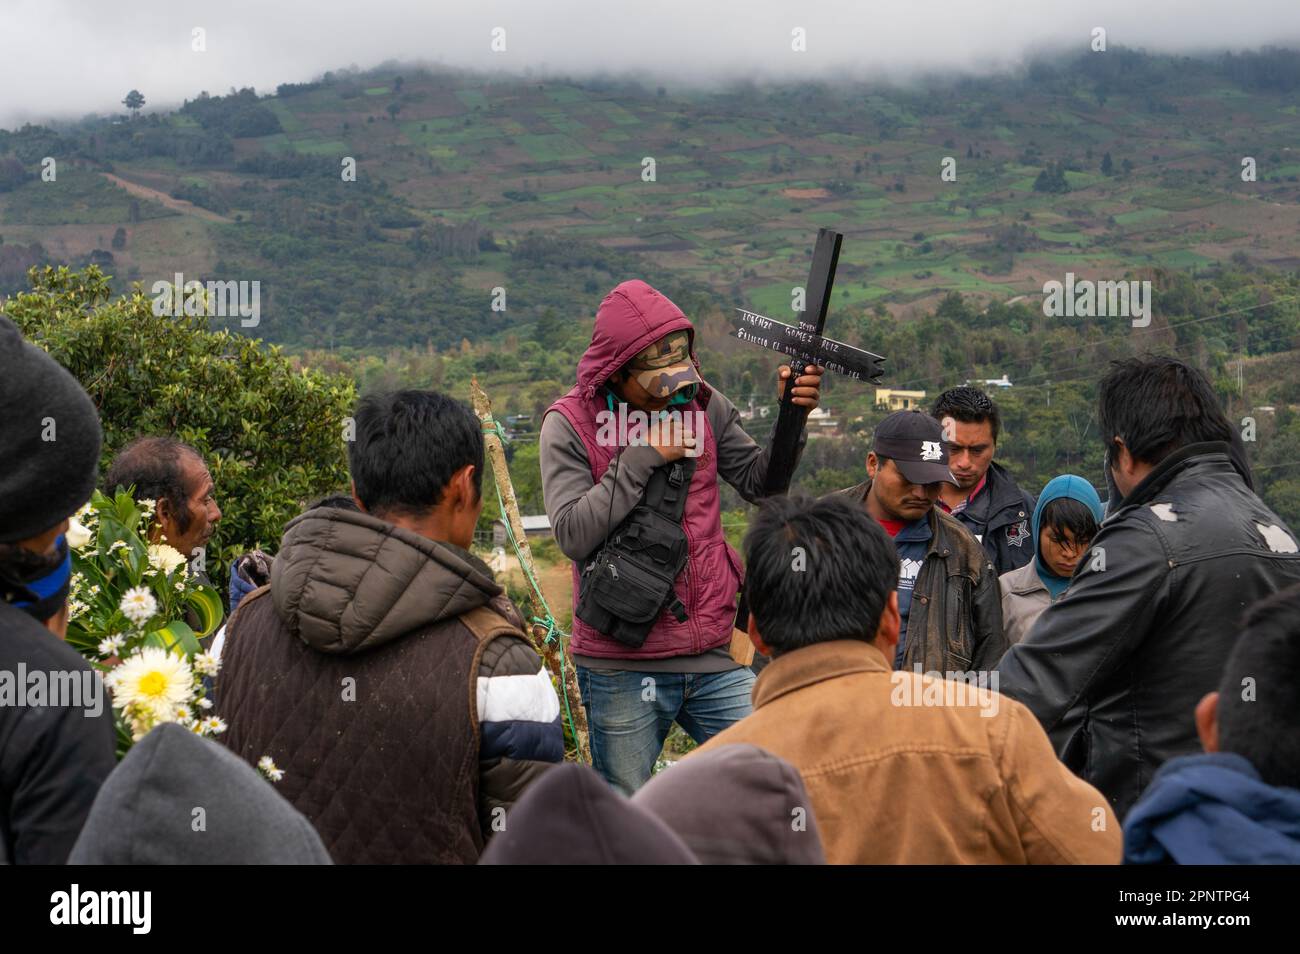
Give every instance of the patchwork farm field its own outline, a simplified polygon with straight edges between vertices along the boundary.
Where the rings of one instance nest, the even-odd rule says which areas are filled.
[[[1137,80],[1122,83],[1081,61],[1040,82],[1011,78],[909,87],[745,86],[707,93],[609,82],[530,81],[409,69],[350,74],[239,101],[224,160],[207,162],[140,147],[147,136],[212,136],[223,97],[97,132],[85,125],[78,157],[57,196],[36,178],[0,194],[0,236],[31,241],[45,233],[70,249],[68,229],[129,230],[126,245],[111,252],[118,282],[214,264],[276,279],[286,301],[360,264],[360,257],[319,243],[357,229],[402,251],[370,257],[369,278],[383,299],[385,288],[437,287],[447,310],[470,313],[504,280],[533,316],[560,301],[589,314],[607,279],[550,274],[556,288],[510,268],[482,268],[477,255],[514,248],[529,235],[594,245],[712,291],[723,300],[777,313],[790,309],[790,288],[804,282],[812,240],[820,225],[845,233],[836,303],[911,317],[952,290],[992,300],[1033,293],[1067,269],[1105,278],[1152,266],[1189,270],[1232,259],[1282,267],[1300,259],[1300,116],[1287,93],[1241,89],[1212,68],[1192,69],[1133,53]],[[300,320],[264,326],[271,339],[316,344]],[[204,219],[200,227],[165,233],[145,227],[153,219],[176,215]],[[494,329],[490,322],[446,330],[449,340]],[[403,265],[427,264],[429,277],[405,277]],[[1257,178],[1243,182],[1243,157],[1253,157]],[[339,177],[347,162],[355,163],[356,183]],[[256,135],[243,135],[256,111]]]

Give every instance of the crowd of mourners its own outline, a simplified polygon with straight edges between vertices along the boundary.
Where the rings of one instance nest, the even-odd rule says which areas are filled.
[[[151,730],[118,763],[111,709],[0,704],[0,863],[364,863],[1183,864],[1300,863],[1300,557],[1294,532],[1256,495],[1244,446],[1203,373],[1174,357],[1150,355],[1114,362],[1099,384],[1095,429],[1106,451],[1102,475],[1059,474],[1033,496],[995,459],[1002,428],[996,403],[969,385],[945,390],[930,408],[892,412],[874,428],[860,483],[820,498],[766,494],[770,452],[746,432],[734,403],[704,380],[689,318],[646,282],[626,281],[603,299],[573,386],[544,415],[538,448],[546,509],[559,549],[573,562],[573,621],[563,660],[577,671],[578,699],[541,662],[527,622],[471,546],[484,502],[484,425],[463,403],[430,389],[369,393],[357,402],[347,454],[350,483],[290,519],[273,551],[252,550],[231,564],[227,618],[204,646],[221,664],[211,689],[226,731],[213,740],[171,722]],[[139,435],[100,474],[101,432],[96,406],[73,376],[0,316],[0,673],[89,671],[90,665],[68,645],[69,519],[97,488],[155,502],[152,538],[198,560],[221,519],[220,496],[202,452],[167,435]],[[822,369],[778,367],[774,387],[804,412],[819,405]],[[724,538],[720,482],[756,506],[740,557]],[[674,723],[698,745],[666,768],[661,753]],[[591,765],[564,762],[580,705]],[[638,433],[605,425],[634,411],[663,425]],[[277,767],[274,784],[254,770],[268,756]]]

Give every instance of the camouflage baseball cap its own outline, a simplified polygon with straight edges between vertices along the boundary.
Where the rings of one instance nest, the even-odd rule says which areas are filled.
[[[671,333],[641,351],[626,366],[640,385],[651,395],[659,399],[667,398],[687,386],[700,384],[701,380],[691,359],[689,350],[690,334],[685,330]]]

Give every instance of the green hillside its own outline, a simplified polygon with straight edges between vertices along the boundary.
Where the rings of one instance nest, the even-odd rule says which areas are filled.
[[[1288,269],[1300,262],[1300,121],[1294,105],[1300,58],[1282,50],[1216,60],[1167,59],[1120,50],[1032,68],[1024,76],[943,82],[915,88],[799,86],[696,93],[612,82],[536,82],[411,70],[327,74],[317,83],[281,85],[276,95],[197,96],[177,112],[0,133],[0,234],[11,251],[0,259],[0,292],[23,288],[24,250],[39,244],[46,260],[101,263],[119,284],[185,277],[260,280],[263,290],[261,337],[296,347],[450,345],[527,328],[546,307],[585,320],[608,287],[633,274],[673,289],[706,290],[718,301],[789,314],[791,287],[804,281],[812,235],[823,224],[845,232],[836,307],[883,307],[905,318],[931,309],[950,290],[994,300],[1035,293],[1068,270],[1105,279],[1139,267],[1194,268],[1233,258]],[[60,160],[57,182],[41,181],[39,162],[47,155]],[[1256,160],[1258,182],[1240,180],[1245,156]],[[505,312],[490,309],[496,286],[507,290]],[[342,179],[344,157],[356,159],[356,182]],[[956,182],[940,179],[945,156],[955,161]],[[1060,192],[1043,176],[1059,167]]]
[[[817,226],[845,232],[829,329],[834,336],[887,355],[885,386],[937,392],[965,380],[1009,376],[1016,387],[997,393],[1007,425],[998,456],[1032,490],[1066,469],[1101,479],[1094,415],[1096,382],[1109,360],[1146,350],[1175,353],[1207,370],[1233,418],[1257,418],[1259,435],[1248,446],[1265,498],[1289,520],[1300,523],[1300,399],[1295,348],[1300,347],[1300,54],[1284,50],[1197,60],[1115,51],[1031,66],[1022,76],[951,80],[910,88],[746,85],[707,93],[598,80],[544,82],[407,69],[335,73],[264,96],[250,90],[194,98],[177,111],[0,132],[0,294],[26,288],[28,267],[50,263],[99,264],[120,291],[184,277],[261,282],[261,323],[214,317],[210,324],[284,345],[301,365],[349,374],[362,386],[434,386],[466,397],[471,374],[485,382],[500,414],[538,415],[569,387],[599,299],[619,281],[638,276],[668,292],[695,321],[706,376],[739,404],[771,404],[776,357],[728,339],[727,310],[739,304],[790,319],[791,288],[803,284]],[[872,387],[828,380],[824,399],[839,425],[805,452],[797,485],[813,492],[857,482],[876,409]],[[1044,317],[1041,286],[1070,271],[1082,278],[1152,280],[1155,320],[1143,330],[1122,319]],[[511,466],[526,511],[542,508],[534,445],[517,441]],[[44,157],[57,159],[55,181],[41,178]],[[1258,181],[1242,181],[1245,158],[1254,160]],[[504,310],[493,310],[494,288],[504,291]],[[950,156],[957,180],[940,177]]]

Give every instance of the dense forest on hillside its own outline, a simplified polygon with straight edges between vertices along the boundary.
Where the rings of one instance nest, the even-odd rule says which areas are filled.
[[[843,340],[887,356],[885,386],[925,391],[931,401],[946,387],[1007,374],[1014,386],[990,391],[1002,409],[1004,432],[997,457],[1034,493],[1054,475],[1071,471],[1101,481],[1102,447],[1096,431],[1096,385],[1111,360],[1146,352],[1177,354],[1207,371],[1231,419],[1241,426],[1264,498],[1291,522],[1300,522],[1300,351],[1300,275],[1229,267],[1192,275],[1159,270],[1142,276],[1153,283],[1156,317],[1148,329],[1133,328],[1126,318],[1046,318],[1036,303],[984,303],[953,292],[931,313],[913,321],[893,317],[884,309],[834,311],[827,324]],[[395,349],[377,354],[311,351],[299,358],[307,365],[353,374],[362,389],[432,385],[462,395],[476,375],[492,395],[500,416],[519,414],[538,419],[552,401],[573,386],[577,361],[589,340],[591,322],[563,321],[548,311],[533,334],[449,349]],[[828,375],[823,403],[840,423],[836,436],[809,440],[795,488],[818,494],[860,481],[871,429],[887,412],[874,406],[875,388]],[[742,407],[774,405],[777,356],[732,340],[730,314],[707,298],[688,295],[679,302],[697,324],[697,349],[706,378]],[[513,448],[511,467],[525,512],[542,512],[543,502],[536,470],[535,436],[524,429]],[[757,439],[766,442],[770,421],[757,418],[748,425]],[[727,488],[723,498],[730,509],[743,510],[743,503]]]

